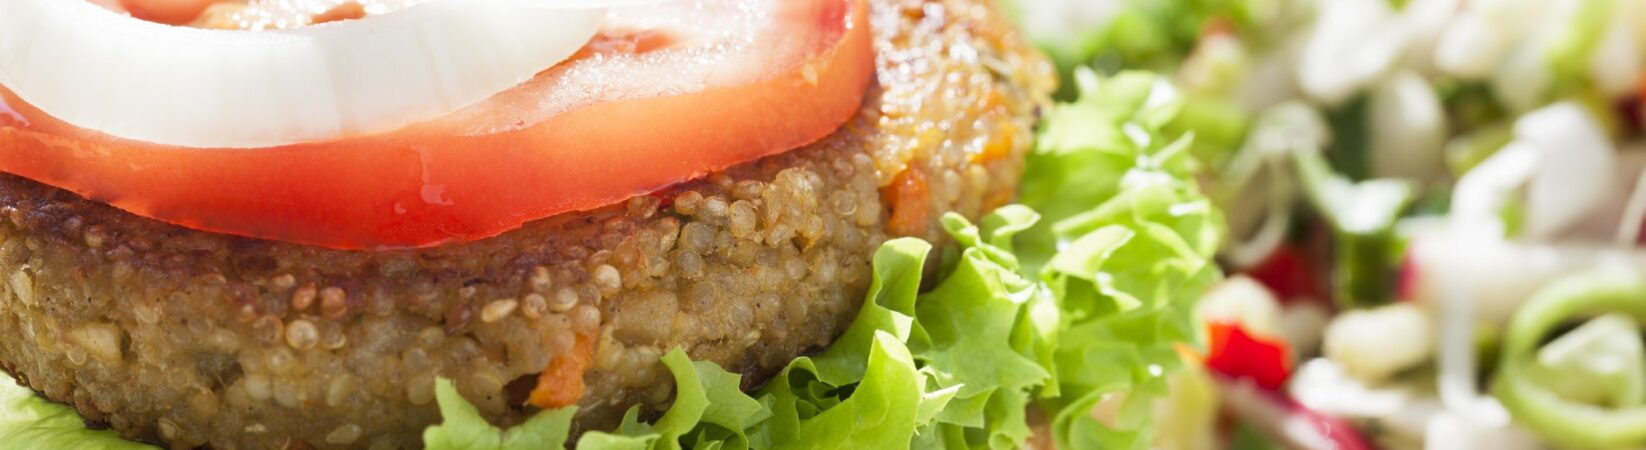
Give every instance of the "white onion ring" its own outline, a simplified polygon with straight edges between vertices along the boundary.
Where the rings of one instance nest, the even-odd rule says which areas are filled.
[[[230,31],[175,27],[133,19],[80,0],[0,0],[0,83],[26,102],[69,124],[137,141],[196,148],[259,148],[384,132],[442,116],[511,88],[575,54],[597,31],[606,7],[635,0],[429,0],[392,13],[361,19],[279,31]]]

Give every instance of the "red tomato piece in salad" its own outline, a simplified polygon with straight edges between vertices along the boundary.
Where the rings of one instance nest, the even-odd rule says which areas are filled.
[[[613,10],[601,34],[578,56],[515,88],[441,118],[388,133],[261,149],[198,149],[135,142],[76,127],[52,118],[0,88],[0,170],[56,186],[143,216],[201,230],[344,249],[424,247],[490,237],[552,215],[601,207],[759,158],[803,146],[831,134],[857,111],[874,74],[875,60],[864,0],[704,0]]]
[[[1283,339],[1254,336],[1236,322],[1224,321],[1214,321],[1208,324],[1210,345],[1209,353],[1205,359],[1206,366],[1215,372],[1233,378],[1250,378],[1257,386],[1270,390],[1279,390],[1290,377],[1294,367],[1293,357],[1288,344]]]

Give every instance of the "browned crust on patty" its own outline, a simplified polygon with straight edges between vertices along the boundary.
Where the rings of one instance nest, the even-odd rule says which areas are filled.
[[[498,424],[518,423],[534,411],[519,406],[523,389],[582,332],[598,338],[580,418],[581,426],[601,426],[635,403],[655,411],[667,402],[673,389],[656,358],[675,346],[755,380],[800,354],[826,346],[854,315],[868,284],[870,255],[887,238],[890,219],[920,220],[904,233],[940,241],[939,215],[953,210],[972,217],[1011,199],[1036,116],[1051,88],[1051,68],[1016,36],[987,0],[872,0],[879,76],[859,114],[835,134],[816,144],[600,210],[557,216],[485,241],[420,250],[348,252],[204,233],[144,219],[20,178],[0,175],[0,365],[28,385],[130,436],[185,448],[206,445],[219,449],[332,448],[401,448],[418,446],[422,429],[438,420],[431,389],[435,376],[454,379],[461,393]],[[924,189],[899,188],[912,169],[922,176]],[[901,201],[911,192],[925,196],[925,202]]]

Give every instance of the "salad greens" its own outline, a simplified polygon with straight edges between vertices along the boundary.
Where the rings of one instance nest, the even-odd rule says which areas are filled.
[[[655,422],[642,421],[639,409],[631,409],[614,432],[584,432],[571,448],[582,449],[1017,448],[1037,433],[1028,417],[1033,409],[1051,422],[1042,430],[1063,449],[1142,448],[1153,440],[1152,406],[1168,393],[1167,377],[1183,367],[1176,347],[1198,340],[1191,313],[1199,296],[1222,275],[1211,259],[1223,234],[1222,219],[1193,181],[1192,134],[1167,131],[1183,108],[1174,91],[1153,74],[1125,73],[1106,79],[1082,71],[1079,100],[1048,110],[1040,142],[1029,158],[1022,205],[1004,207],[974,224],[955,214],[942,219],[956,246],[933,288],[922,294],[923,268],[932,245],[912,238],[886,242],[874,256],[872,285],[862,310],[840,339],[819,355],[797,358],[759,390],[744,394],[740,377],[676,350],[661,358],[677,385],[674,404]],[[443,422],[424,431],[425,445],[434,450],[502,450],[559,448],[568,438],[575,407],[546,411],[507,431],[491,425],[443,379],[435,387]],[[110,431],[88,431],[70,408],[45,401],[10,383],[0,386],[0,447],[105,443],[96,449],[135,450],[147,447],[121,440]],[[1101,402],[1120,402],[1119,413],[1100,421],[1090,413]]]

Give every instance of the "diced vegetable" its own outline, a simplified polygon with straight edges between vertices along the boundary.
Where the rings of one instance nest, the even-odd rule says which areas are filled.
[[[893,179],[892,184],[882,189],[881,194],[882,200],[891,210],[887,223],[887,231],[896,236],[919,236],[925,232],[932,214],[931,195],[928,182],[924,171],[916,167],[909,167]]]
[[[531,393],[528,400],[532,405],[542,408],[561,408],[577,404],[585,390],[584,374],[593,359],[599,337],[589,334],[580,334],[575,337],[574,345],[569,352],[555,356],[540,375],[537,383]]]
[[[1231,324],[1248,332],[1267,337],[1280,336],[1281,330],[1279,325],[1281,304],[1268,289],[1251,278],[1243,275],[1236,275],[1212,287],[1201,300],[1197,310],[1198,316],[1206,322]]]
[[[1327,305],[1319,302],[1295,303],[1286,306],[1281,312],[1280,322],[1281,334],[1292,349],[1294,356],[1300,357],[1317,353],[1323,341],[1326,328],[1329,324],[1332,314]]]
[[[1255,337],[1236,322],[1210,322],[1209,327],[1210,351],[1204,363],[1215,372],[1234,379],[1251,379],[1257,386],[1273,391],[1278,391],[1291,375],[1295,362],[1288,344],[1277,337]]]
[[[1342,366],[1348,374],[1363,381],[1375,383],[1428,361],[1433,353],[1433,340],[1432,321],[1426,312],[1409,303],[1395,303],[1375,309],[1348,311],[1335,318],[1327,328],[1324,340],[1324,351],[1327,358]]]

